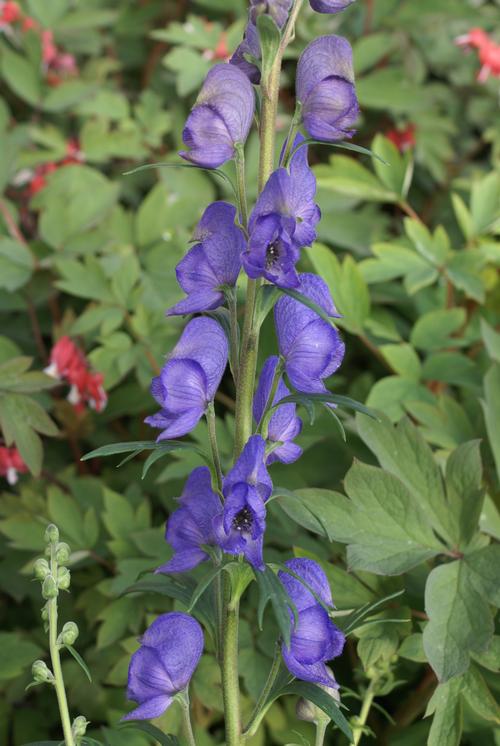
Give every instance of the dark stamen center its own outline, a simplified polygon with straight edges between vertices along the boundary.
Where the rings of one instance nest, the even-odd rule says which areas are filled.
[[[266,252],[266,269],[269,269],[274,266],[274,265],[279,258],[280,254],[278,241],[274,241],[268,245]]]
[[[250,530],[253,522],[252,515],[249,509],[245,507],[234,517],[232,525],[234,529],[241,532]]]

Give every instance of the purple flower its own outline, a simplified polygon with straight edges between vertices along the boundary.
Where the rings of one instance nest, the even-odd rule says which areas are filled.
[[[312,8],[316,11],[320,13],[327,13],[331,14],[340,12],[354,2],[354,0],[310,0],[310,4]]]
[[[153,427],[161,429],[162,433],[158,436],[157,441],[180,437],[190,432],[196,425],[205,412],[208,405],[213,400],[226,366],[228,357],[228,342],[222,327],[212,318],[198,317],[191,320],[186,326],[179,341],[170,355],[159,376],[152,380],[151,393],[162,408],[157,414],[147,417],[144,421]]]
[[[250,20],[245,29],[243,39],[239,46],[238,46],[230,59],[230,64],[238,68],[249,80],[252,84],[259,84],[261,76],[260,68],[247,59],[245,55],[248,55],[258,61],[261,59],[261,53],[258,32],[256,26]]]
[[[193,108],[188,118],[183,131],[183,141],[189,150],[179,153],[182,157],[202,167],[213,168],[217,167],[234,157],[236,144],[245,142],[251,126],[254,112],[255,98],[252,86],[245,74],[235,66],[225,63],[221,63],[216,65],[209,71]]]
[[[208,467],[199,467],[193,470],[186,483],[180,499],[181,506],[168,519],[165,538],[174,550],[174,555],[169,562],[159,567],[155,572],[170,573],[178,573],[190,570],[208,558],[207,553],[202,549],[202,545],[215,545],[216,541],[213,526],[213,520],[222,510],[220,498],[212,489],[210,472]]]
[[[329,323],[318,316],[315,311],[289,296],[282,296],[276,304],[274,314],[280,354],[285,359],[285,370],[291,383],[298,391],[306,393],[320,393],[326,391],[323,380],[333,374],[341,364],[345,350],[344,344],[340,338],[338,333]],[[331,316],[338,316],[326,283],[317,275],[305,273],[300,275],[299,292],[313,301]]]
[[[270,419],[268,429],[268,440],[272,443],[282,442],[283,444],[276,448],[267,458],[267,464],[279,461],[289,464],[297,460],[302,455],[302,449],[292,441],[300,434],[302,427],[302,420],[296,416],[296,405],[292,403],[287,403],[276,409]],[[271,405],[269,398],[278,362],[278,356],[272,356],[264,363],[255,395],[253,405],[253,411],[254,419],[259,423],[267,407]],[[280,378],[272,404],[276,404],[282,399],[291,393],[280,376]]]
[[[325,664],[330,660],[340,655],[343,649],[345,638],[343,634],[331,620],[328,613],[309,590],[297,579],[283,570],[277,574],[280,580],[297,610],[298,618],[294,625],[294,615],[290,612],[290,618],[293,625],[289,649],[283,644],[282,653],[285,664],[292,674],[302,680],[338,689],[338,685]],[[307,583],[326,606],[333,607],[331,592],[325,573],[319,565],[311,559],[297,558],[286,562],[286,566]]]
[[[317,38],[306,47],[298,61],[296,87],[298,99],[302,105],[302,117],[305,128],[311,137],[327,141],[336,141],[354,134],[352,127],[358,117],[359,109],[355,89],[351,47],[347,40],[338,36],[331,35]]]
[[[250,0],[250,18],[252,23],[256,24],[258,16],[264,14],[270,15],[280,29],[285,25],[288,18],[289,11],[292,4],[292,0]]]
[[[246,247],[246,243],[243,232],[235,225],[236,207],[224,202],[215,202],[206,209],[195,231],[194,238],[197,242],[177,265],[176,272],[178,282],[188,297],[178,303],[167,311],[168,315],[179,315],[215,309],[224,303],[224,294],[220,286],[235,286],[241,266],[241,254]]]
[[[265,464],[265,443],[261,436],[255,434],[248,441],[233,467],[223,481],[223,494],[225,499],[223,513],[215,519],[214,526],[219,546],[228,554],[243,554],[253,567],[260,570],[264,569],[263,554],[263,537],[266,525],[265,521],[266,515],[265,501],[270,497],[272,490],[272,482]]]
[[[310,245],[316,238],[315,227],[320,218],[320,210],[315,203],[316,181],[307,161],[307,146],[302,146],[294,153],[288,170],[282,167],[273,172],[259,197],[250,217],[249,225],[250,237],[247,251],[243,253],[242,259],[245,270],[251,278],[264,277],[279,286],[293,288],[298,286],[299,282],[294,266],[298,260],[300,248]],[[305,139],[300,135],[296,135],[293,148],[295,148]]]
[[[181,612],[174,612],[161,615],[155,620],[140,640],[141,646],[132,656],[129,668],[127,694],[128,699],[135,701],[140,705],[122,719],[126,720],[144,720],[159,717],[171,704],[175,695],[186,688],[199,662],[203,649],[204,642],[202,629],[199,624],[193,617]]]
[[[266,14],[271,16],[280,29],[285,25],[291,5],[291,0],[251,0],[250,4],[249,19],[248,23],[245,29],[243,40],[237,48],[231,58],[229,62],[239,68],[249,79],[253,84],[259,84],[261,76],[260,67],[246,59],[245,55],[249,55],[259,62],[261,58],[261,53],[259,37],[256,24],[259,15]]]

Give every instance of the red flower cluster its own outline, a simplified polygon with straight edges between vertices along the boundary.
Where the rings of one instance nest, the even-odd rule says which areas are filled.
[[[10,0],[0,1],[0,29],[9,30],[18,24],[23,32],[33,30],[39,33],[42,47],[42,59],[47,75],[47,81],[49,85],[59,85],[65,77],[78,75],[78,69],[74,55],[63,51],[57,47],[54,41],[53,31],[46,29],[41,29],[37,21],[32,17],[25,15],[18,4]]]
[[[66,165],[81,163],[85,161],[84,153],[80,149],[79,142],[75,139],[70,139],[67,144],[65,157],[57,163],[51,162],[39,165],[32,171],[23,172],[23,176],[22,183],[28,182],[28,197],[31,198],[45,187],[47,183],[47,176],[55,171],[59,168]]]
[[[409,123],[404,129],[396,128],[388,130],[385,135],[398,149],[402,153],[412,148],[416,145],[416,139],[415,137],[416,127],[413,123]]]
[[[21,473],[25,473],[29,470],[20,455],[16,447],[12,447],[0,446],[0,476],[5,478],[10,485],[14,485],[18,480],[18,475]]]
[[[70,403],[74,405],[77,411],[82,412],[86,403],[93,409],[100,413],[105,407],[107,402],[107,396],[103,386],[103,375],[99,373],[94,373],[89,370],[88,362],[83,354],[69,337],[63,336],[52,348],[50,359],[50,364],[45,370],[46,374],[57,379],[67,381],[71,387],[67,398]]]
[[[481,67],[477,77],[478,82],[484,83],[491,76],[500,78],[500,45],[493,41],[483,29],[479,28],[473,28],[467,34],[457,37],[455,41],[457,45],[476,50]]]

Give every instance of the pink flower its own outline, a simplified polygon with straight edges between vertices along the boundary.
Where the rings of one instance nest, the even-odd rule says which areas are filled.
[[[103,375],[99,373],[94,373],[89,370],[89,366],[85,356],[69,337],[63,336],[53,347],[50,358],[50,364],[45,370],[46,374],[60,380],[63,380],[70,384],[70,390],[67,399],[78,411],[83,411],[85,403],[96,411],[100,412],[105,408],[107,401],[107,396],[103,386]]]
[[[7,0],[6,2],[0,3],[0,23],[11,24],[16,22],[20,20],[22,15],[21,10],[19,6],[16,2],[12,2],[11,0]]]
[[[28,469],[17,449],[18,448],[12,447],[0,446],[0,476],[5,477],[7,481],[10,485],[14,485],[18,480],[18,475],[21,473],[26,473]]]

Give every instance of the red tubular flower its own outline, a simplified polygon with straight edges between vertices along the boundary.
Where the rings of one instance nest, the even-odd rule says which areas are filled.
[[[488,43],[483,45],[478,51],[478,57],[482,66],[477,77],[478,81],[482,83],[486,81],[491,75],[494,77],[500,77],[500,45],[490,41]]]
[[[398,129],[396,128],[388,130],[385,135],[398,149],[402,153],[412,148],[416,145],[416,140],[415,136],[416,128],[413,123],[409,123],[404,129]]]
[[[92,373],[89,369],[88,363],[84,355],[69,337],[63,336],[53,347],[50,358],[50,364],[45,370],[46,374],[70,384],[70,389],[67,399],[78,411],[82,411],[87,403],[91,408],[98,412],[103,410],[107,402],[107,397],[103,387],[103,375],[99,373]]]
[[[490,40],[487,33],[481,28],[476,27],[469,30],[466,34],[456,37],[455,42],[458,46],[461,46],[479,49],[490,42]]]
[[[14,485],[18,480],[18,475],[21,473],[26,473],[28,469],[17,449],[18,448],[12,447],[0,446],[0,476],[4,477],[10,485]]]
[[[19,6],[16,2],[12,2],[11,0],[7,0],[6,2],[0,3],[0,23],[11,24],[16,22],[20,20],[22,15],[21,10]]]

